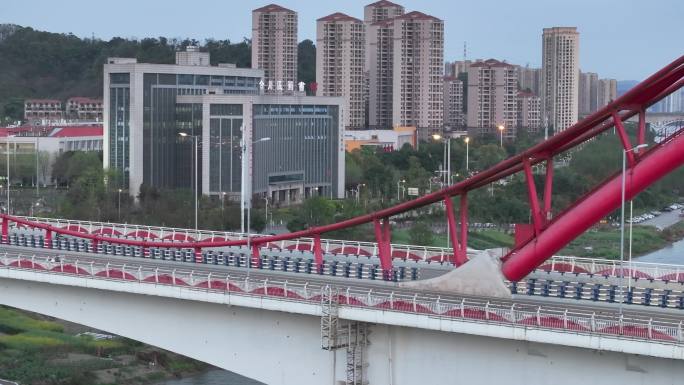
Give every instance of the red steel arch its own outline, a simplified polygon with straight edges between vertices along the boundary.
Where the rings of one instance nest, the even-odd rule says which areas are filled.
[[[427,195],[385,209],[332,224],[275,236],[255,236],[249,239],[254,257],[258,257],[259,247],[268,243],[306,237],[314,238],[312,250],[316,263],[321,266],[323,258],[320,239],[322,234],[373,222],[382,269],[387,273],[391,270],[392,260],[390,244],[391,234],[389,217],[442,201],[446,204],[448,228],[454,252],[453,262],[458,266],[466,262],[467,228],[467,193],[522,171],[526,176],[532,221],[532,236],[520,243],[504,258],[503,273],[510,280],[517,281],[529,273],[572,240],[620,205],[620,174],[616,174],[552,219],[551,200],[554,156],[573,148],[614,127],[626,151],[645,141],[646,115],[647,108],[684,85],[684,55],[651,76],[605,107],[560,133],[463,181]],[[665,141],[645,151],[628,153],[628,166],[626,196],[629,199],[670,172],[684,164],[684,130],[680,130]],[[2,229],[3,241],[7,241],[9,222],[45,230],[47,240],[51,240],[52,232],[91,240],[95,245],[100,242],[142,247],[177,248],[192,248],[198,253],[205,247],[239,246],[248,244],[248,240],[186,240],[179,242],[156,240],[132,240],[59,228],[3,214]],[[532,165],[546,163],[546,180],[540,205],[532,174]],[[638,128],[637,143],[631,143],[623,125],[624,121],[638,114]],[[455,195],[460,197],[460,229],[455,218],[452,199]]]

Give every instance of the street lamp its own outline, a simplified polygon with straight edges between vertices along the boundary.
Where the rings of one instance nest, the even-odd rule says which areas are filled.
[[[357,196],[357,203],[361,202],[360,201],[360,188],[366,185],[363,183],[359,183],[361,184],[357,184],[356,192]]]
[[[502,123],[501,125],[498,125],[497,127],[500,132],[500,147],[503,147],[503,136],[505,129],[505,127]]]
[[[401,200],[400,199],[400,184],[404,183],[407,181],[404,179],[397,181],[397,201]]]
[[[470,173],[469,172],[469,145],[470,139],[469,137],[465,137],[464,141],[466,145],[466,174]]]
[[[243,132],[243,137],[240,142],[242,155],[241,158],[242,175],[241,186],[241,233],[249,233],[251,200],[251,155],[251,146],[248,146],[244,139],[244,130]],[[261,142],[270,141],[271,137],[265,137],[251,142],[252,145]],[[247,213],[247,231],[245,231],[245,209]]]
[[[191,179],[194,185],[194,202],[195,224],[195,229],[197,232],[198,226],[198,201],[197,176],[197,143],[198,135],[192,135],[182,132],[178,134],[182,137],[191,137],[193,141],[192,151],[193,156],[192,157],[194,161],[193,163],[194,167],[191,175]]]
[[[10,161],[10,148],[9,150],[10,142],[10,138],[14,138],[16,136],[14,135],[9,135],[7,136],[6,147],[6,174],[7,178],[6,182],[7,190],[6,192],[7,196],[7,213],[9,216],[10,212],[10,165],[9,167]]]
[[[118,222],[121,223],[121,196],[122,190],[120,187],[118,190]]]
[[[621,286],[621,293],[624,286],[624,235],[625,213],[625,201],[626,169],[626,154],[629,152],[635,152],[635,151],[648,146],[648,144],[644,143],[627,150],[623,150],[622,165],[621,195],[621,227],[620,250],[620,268],[621,272],[620,276],[623,282]],[[631,247],[630,249],[629,262],[630,276],[628,282],[628,291],[631,290],[631,266],[632,262],[631,257]],[[624,301],[624,295],[621,295],[621,305]],[[631,244],[631,224],[630,226],[630,246]],[[621,307],[619,311],[622,311]]]
[[[451,185],[451,166],[450,145],[451,141],[449,137],[444,137],[444,142],[446,149],[446,153],[444,157],[444,169],[447,175],[443,179],[446,186]],[[434,140],[438,141],[442,139],[442,136],[438,134],[434,134],[433,137]]]
[[[269,223],[268,222],[268,209],[269,201],[268,196],[264,196],[263,198],[265,202],[265,228],[267,228]]]
[[[250,146],[247,146],[244,136],[244,129],[243,132],[243,136],[240,143],[242,152],[241,163],[242,167],[241,200],[241,232],[245,234],[245,215],[244,211],[246,207],[247,220],[246,229],[247,243],[248,269],[251,269],[252,260],[251,251],[250,226],[251,218],[251,175],[251,146],[260,142],[271,141],[270,137],[261,138],[255,141],[252,141]]]

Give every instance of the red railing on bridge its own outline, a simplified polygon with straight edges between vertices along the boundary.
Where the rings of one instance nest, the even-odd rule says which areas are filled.
[[[518,281],[595,223],[620,206],[620,174],[613,176],[552,219],[551,203],[554,157],[579,145],[615,126],[625,151],[645,142],[646,116],[647,108],[684,85],[684,55],[636,86],[622,96],[580,122],[521,153],[507,159],[490,168],[454,185],[398,205],[336,223],[286,234],[271,236],[258,236],[240,240],[188,241],[172,242],[161,240],[138,240],[124,239],[98,234],[89,234],[2,214],[2,231],[3,241],[7,240],[9,221],[45,230],[48,245],[53,233],[88,239],[96,245],[100,242],[141,247],[178,248],[192,248],[199,254],[203,248],[212,247],[251,245],[253,258],[257,262],[260,246],[273,242],[309,237],[314,239],[312,252],[318,266],[322,265],[321,235],[355,226],[372,223],[378,247],[378,254],[383,272],[390,273],[392,264],[390,217],[441,201],[445,203],[448,228],[453,248],[453,261],[458,267],[466,262],[468,192],[495,182],[522,171],[527,181],[532,223],[531,236],[519,244],[504,257],[503,273],[509,280]],[[627,152],[626,198],[630,199],[641,191],[684,163],[684,134],[679,130],[661,143],[645,151]],[[540,163],[546,163],[546,177],[541,205],[533,180],[532,166]],[[638,114],[637,144],[631,144],[622,122]],[[460,230],[454,214],[452,199],[455,195],[459,197]]]

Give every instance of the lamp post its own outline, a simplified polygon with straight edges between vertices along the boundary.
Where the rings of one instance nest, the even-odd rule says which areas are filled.
[[[404,179],[397,181],[397,200],[398,202],[401,198],[400,197],[400,193],[401,187],[400,189],[400,184],[404,183],[407,181]]]
[[[118,222],[121,223],[121,196],[122,190],[120,187],[118,190]]]
[[[270,137],[261,138],[255,141],[252,141],[249,147],[244,137],[244,128],[243,130],[243,137],[240,142],[242,155],[241,160],[242,173],[241,190],[241,233],[249,232],[249,220],[251,205],[251,149],[251,145],[261,142],[270,141]],[[245,210],[247,215],[247,228],[245,228]]]
[[[269,223],[268,222],[268,209],[269,201],[268,196],[264,196],[263,198],[265,202],[265,228],[267,228]]]
[[[357,184],[356,192],[357,196],[357,203],[360,203],[360,188],[366,184],[362,183],[359,183],[361,184]]]
[[[470,139],[469,137],[465,137],[464,141],[466,145],[466,174],[469,174],[469,145]]]
[[[444,164],[443,168],[446,174],[443,178],[445,185],[447,186],[451,185],[451,166],[450,145],[451,141],[449,137],[444,137],[445,153],[444,160]],[[442,136],[439,134],[435,134],[432,136],[434,140],[438,141],[442,139]]]
[[[14,135],[9,135],[7,136],[6,147],[6,174],[7,178],[6,182],[7,192],[6,190],[7,198],[7,212],[8,216],[11,212],[10,211],[10,165],[9,167],[10,161],[10,138],[14,138]]]
[[[505,126],[502,124],[500,125],[497,126],[497,127],[500,132],[500,147],[503,148],[503,135],[505,130]]]
[[[198,199],[197,176],[197,135],[190,135],[184,132],[178,133],[182,137],[191,137],[193,142],[192,150],[193,166],[193,170],[191,174],[191,179],[193,184],[194,194],[194,226],[196,232],[198,229]]]
[[[622,293],[624,285],[624,236],[625,231],[624,227],[625,221],[625,197],[626,191],[625,187],[626,183],[626,156],[627,152],[633,152],[639,149],[647,147],[649,145],[644,143],[623,151],[622,155],[622,168],[621,191],[621,221],[620,252],[620,278],[622,279],[621,292],[620,312],[622,312],[622,304],[624,301],[624,293]],[[630,276],[628,282],[628,291],[631,290],[631,248],[630,251],[629,262]],[[630,228],[630,245],[631,243],[631,226]]]
[[[36,196],[38,199],[39,195],[39,140],[40,136],[36,136],[35,152],[36,154]]]
[[[248,147],[244,135],[244,125],[241,142],[241,150],[242,154],[241,161],[242,168],[241,199],[241,232],[246,233],[247,241],[248,269],[251,269],[252,260],[251,251],[250,226],[251,218],[251,175],[251,146],[260,142],[270,141],[271,137],[265,137],[251,142]],[[246,229],[245,226],[245,207],[246,209]]]

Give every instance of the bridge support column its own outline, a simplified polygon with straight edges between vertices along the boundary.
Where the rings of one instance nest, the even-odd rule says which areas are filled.
[[[462,265],[466,261],[464,261],[462,256],[461,249],[457,235],[457,228],[453,206],[452,198],[449,195],[444,198],[445,205],[445,209],[447,218],[449,237],[451,241],[452,245],[452,258],[451,262],[458,266]]]
[[[9,220],[7,216],[3,216],[2,221],[2,240],[1,238],[2,243],[6,243],[9,244],[8,232],[8,228]]]
[[[53,246],[52,241],[52,230],[47,229],[46,232],[44,240],[44,248],[50,248],[50,250]]]
[[[251,256],[250,260],[251,266],[258,268],[261,268],[261,260],[260,256],[259,245],[253,243],[251,246]]]
[[[194,250],[195,263],[203,263],[202,249],[199,247],[195,247]]]
[[[323,255],[321,245],[320,234],[315,234],[313,240],[314,238],[313,248],[314,260],[316,267],[317,274],[321,274],[323,269]]]
[[[535,236],[540,234],[541,230],[542,222],[541,218],[537,191],[530,163],[528,157],[523,160],[524,173],[526,178],[531,215],[533,223]]]
[[[627,161],[630,168],[634,166],[635,162],[635,157],[634,152],[629,150],[633,148],[630,142],[629,136],[627,134],[622,121],[617,112],[613,112],[612,116],[615,127],[622,144],[626,153]]]
[[[390,239],[391,239],[389,218],[383,218],[381,224],[381,221],[377,219],[374,220],[374,226],[376,239],[378,247],[378,256],[380,260],[381,267],[383,274],[383,279],[388,280],[392,279],[392,263]]]
[[[463,263],[467,262],[467,249],[468,227],[468,214],[467,193],[463,193],[460,197],[460,223],[461,221],[460,229],[461,233],[460,244],[463,261]]]

